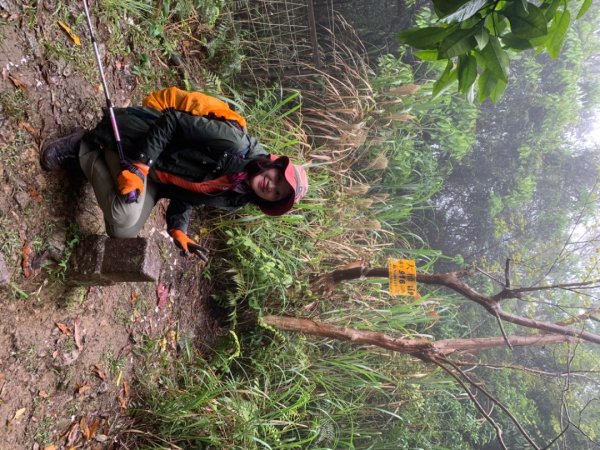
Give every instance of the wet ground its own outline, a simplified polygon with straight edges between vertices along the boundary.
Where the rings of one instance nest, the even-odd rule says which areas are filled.
[[[89,48],[84,59],[77,57],[79,49],[65,30],[57,26],[57,1],[27,2],[0,0],[0,263],[0,280],[5,280],[0,292],[0,449],[116,448],[120,429],[128,425],[126,410],[135,389],[136,347],[151,339],[160,341],[164,351],[176,351],[180,339],[191,337],[198,345],[207,345],[222,332],[218,312],[206,300],[208,287],[202,280],[203,264],[180,256],[164,230],[164,205],[158,205],[142,234],[159,244],[163,270],[157,283],[126,283],[105,287],[71,288],[62,282],[72,239],[88,234],[103,233],[103,222],[90,188],[83,179],[70,173],[50,173],[42,171],[38,162],[40,148],[48,140],[61,135],[76,126],[92,127],[100,117],[104,99]],[[124,106],[138,102],[143,94],[127,61],[106,59],[106,72],[115,105]],[[74,14],[81,7],[73,2]]]

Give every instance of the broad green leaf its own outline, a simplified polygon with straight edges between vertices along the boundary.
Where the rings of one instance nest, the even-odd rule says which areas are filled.
[[[523,13],[520,8],[516,7],[505,10],[503,13],[509,20],[512,32],[518,37],[528,39],[538,37],[547,34],[547,21],[545,16],[541,9],[532,4],[529,4],[528,13]]]
[[[520,0],[520,2],[515,3],[515,6],[519,11],[521,13],[524,15],[527,15],[528,13],[528,5],[529,5],[527,0]]]
[[[559,12],[557,13],[549,33],[550,37],[546,45],[548,52],[553,59],[557,58],[559,54],[566,37],[569,25],[571,20],[569,11],[565,10],[563,13]]]
[[[507,82],[508,76],[509,59],[506,51],[501,48],[498,38],[494,36],[491,36],[488,44],[483,50],[479,52],[483,59],[483,64],[486,69],[492,72],[495,76],[495,77]]]
[[[482,103],[489,97],[492,102],[496,103],[501,97],[506,88],[506,83],[504,80],[497,78],[491,71],[485,70],[479,77],[478,87],[479,87],[478,99],[479,103]]]
[[[400,32],[396,36],[397,39],[406,44],[415,48],[424,49],[435,49],[438,45],[443,40],[456,29],[455,25],[450,27],[436,27],[414,28]]]
[[[495,105],[498,101],[499,101],[507,87],[507,83],[500,79],[497,81],[490,94],[490,98]]]
[[[508,20],[504,16],[494,12],[486,17],[485,26],[490,35],[494,35],[498,36],[502,34],[506,29],[508,25]]]
[[[542,6],[546,6],[546,9],[543,9],[544,14],[546,18],[546,21],[549,22],[555,15],[557,10],[560,5],[565,0],[553,0],[551,4]]]
[[[470,0],[455,1],[457,0],[432,0],[434,7],[435,12],[437,16],[441,18],[447,15],[452,13],[462,6],[463,4],[468,2]]]
[[[592,0],[585,0],[582,5],[576,17],[576,20],[580,19],[588,10],[590,8],[592,4]]]
[[[436,61],[440,59],[439,55],[437,50],[420,50],[413,53],[415,57],[425,61]]]
[[[476,39],[478,48],[481,50],[488,44],[489,40],[489,34],[485,28],[486,27],[481,27],[479,31],[474,35],[475,39]]]
[[[467,53],[476,47],[477,42],[473,36],[477,30],[473,29],[458,29],[448,36],[441,43],[438,49],[440,56],[449,58],[461,55]]]
[[[513,33],[507,33],[501,37],[502,43],[504,46],[518,51],[525,50],[533,48],[533,44],[529,40],[516,37]]]
[[[469,55],[463,55],[459,57],[457,72],[458,70],[458,75],[459,91],[466,94],[475,81],[477,76],[477,65],[476,61],[474,57]]]
[[[542,36],[534,38],[529,39],[529,40],[534,48],[537,48],[543,50],[545,47],[547,41],[549,40],[550,36],[547,34]]]
[[[488,3],[487,0],[470,0],[454,12],[442,18],[441,21],[446,23],[457,22],[462,22],[476,15],[478,11]]]
[[[454,68],[454,65],[451,60],[449,60],[444,71],[438,80],[434,84],[432,91],[432,97],[435,98],[443,92],[448,89],[453,82],[457,80],[457,72]]]
[[[478,85],[478,102],[481,104],[488,98],[494,87],[497,80],[497,78],[493,76],[489,70],[484,70],[482,74],[479,76]]]

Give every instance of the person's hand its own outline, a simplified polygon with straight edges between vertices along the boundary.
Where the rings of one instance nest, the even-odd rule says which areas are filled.
[[[175,245],[182,250],[182,255],[187,256],[193,254],[197,256],[205,262],[209,261],[207,255],[208,249],[198,244],[187,236],[182,230],[174,228],[169,231],[170,236],[174,239]]]
[[[131,164],[130,168],[122,170],[119,175],[117,181],[119,193],[134,202],[144,193],[144,183],[149,170],[149,167],[139,162]]]

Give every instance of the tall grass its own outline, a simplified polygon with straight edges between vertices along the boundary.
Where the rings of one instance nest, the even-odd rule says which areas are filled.
[[[315,275],[344,264],[383,264],[389,254],[416,259],[423,271],[440,255],[426,247],[410,224],[413,213],[427,204],[442,182],[439,156],[459,158],[470,142],[456,138],[438,146],[433,137],[447,133],[451,98],[429,99],[430,83],[416,84],[410,67],[391,57],[381,59],[376,77],[363,55],[365,51],[349,26],[338,17],[319,45],[327,67],[315,65],[305,34],[307,26],[279,13],[280,3],[301,10],[306,4],[247,0],[233,3],[224,23],[232,23],[243,55],[239,80],[231,86],[240,109],[249,120],[249,129],[272,153],[289,155],[309,170],[310,193],[289,215],[270,219],[248,208],[243,214],[224,214],[201,224],[225,243],[225,249],[213,254],[208,271],[222,281],[223,290],[213,295],[230,307],[234,353],[218,352],[210,363],[189,350],[177,356],[161,354],[165,364],[153,375],[151,362],[157,351],[148,341],[147,363],[139,377],[143,387],[133,412],[138,419],[133,441],[138,448],[257,448],[364,449],[464,447],[463,435],[474,431],[474,414],[462,411],[461,419],[438,430],[428,400],[437,398],[456,409],[455,390],[446,378],[405,357],[327,340],[310,340],[257,326],[250,331],[236,323],[243,311],[253,311],[255,323],[262,313],[288,313],[364,329],[375,329],[393,334],[426,335],[439,319],[452,312],[433,294],[424,293],[419,301],[404,301],[387,296],[385,281],[348,283],[327,294],[314,292],[309,280]],[[220,33],[226,37],[230,31],[222,26]]]
[[[142,377],[143,394],[132,410],[140,425],[132,431],[132,448],[168,448],[289,449],[295,448],[318,449],[364,449],[415,448],[419,441],[431,443],[431,448],[466,448],[460,434],[473,430],[477,422],[472,415],[461,413],[462,425],[435,429],[432,425],[432,411],[426,400],[434,395],[440,397],[448,408],[456,408],[456,394],[450,381],[437,374],[422,373],[416,363],[407,358],[380,354],[371,349],[359,348],[337,342],[316,343],[297,336],[284,337],[275,332],[266,331],[247,339],[242,345],[248,352],[232,359],[219,357],[210,364],[188,351],[176,358],[166,358],[169,369],[163,368],[158,377]],[[146,354],[149,363],[156,358],[151,350]]]

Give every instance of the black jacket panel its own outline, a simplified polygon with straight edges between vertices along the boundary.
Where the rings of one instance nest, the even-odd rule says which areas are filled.
[[[225,120],[207,118],[172,109],[166,110],[162,113],[152,108],[145,107],[115,108],[115,112],[125,154],[132,160],[143,162],[151,167],[150,176],[153,177],[154,170],[160,170],[193,182],[207,181],[231,173],[242,171],[249,162],[258,156],[267,154],[265,148],[236,124]],[[248,202],[249,195],[230,191],[225,191],[214,195],[200,194],[186,190],[178,186],[159,183],[158,197],[171,199],[167,211],[167,224],[169,228],[177,228],[187,231],[192,205],[207,205],[227,210],[233,210],[242,206]],[[105,117],[94,130],[87,134],[86,140],[103,148],[115,148],[115,142],[109,118]]]

